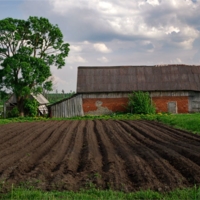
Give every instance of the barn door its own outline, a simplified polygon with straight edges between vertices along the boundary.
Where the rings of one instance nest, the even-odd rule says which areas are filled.
[[[168,112],[171,113],[177,113],[177,102],[168,102]]]

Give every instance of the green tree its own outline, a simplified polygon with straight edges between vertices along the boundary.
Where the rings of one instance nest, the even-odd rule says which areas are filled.
[[[41,93],[43,89],[50,91],[52,88],[52,81],[47,79],[51,76],[50,66],[55,65],[59,69],[65,65],[65,59],[68,55],[69,49],[69,44],[64,42],[62,33],[58,26],[50,23],[48,19],[40,17],[29,17],[28,20],[23,20],[8,18],[0,20],[0,83],[0,89],[7,89],[13,92],[16,96],[18,109],[21,117],[24,115],[24,107],[25,101],[31,93],[36,94]]]

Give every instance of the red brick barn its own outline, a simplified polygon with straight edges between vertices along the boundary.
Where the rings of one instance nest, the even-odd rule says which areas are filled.
[[[127,66],[105,67],[78,67],[77,86],[77,94],[69,99],[65,99],[59,102],[54,104],[49,107],[52,117],[65,117],[89,115],[95,115],[108,114],[119,111],[125,111],[128,100],[128,95],[134,91],[140,91],[149,92],[153,103],[155,104],[157,112],[185,113],[194,112],[200,112],[200,66],[188,65],[159,65],[157,66]]]
[[[200,66],[186,65],[161,65],[157,66],[127,66],[105,67],[78,67],[77,93],[82,95],[82,105],[84,114],[91,114],[95,115],[102,114],[106,114],[118,111],[124,111],[128,101],[128,94],[134,91],[142,91],[149,92],[152,99],[156,107],[157,112],[164,112],[181,113],[196,112],[200,112]]]

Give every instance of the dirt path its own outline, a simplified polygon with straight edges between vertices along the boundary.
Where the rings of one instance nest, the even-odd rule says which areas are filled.
[[[115,190],[130,191],[135,191],[143,189],[150,189],[158,191],[168,191],[177,188],[192,186],[195,184],[200,185],[200,136],[184,131],[178,130],[156,122],[143,121],[115,120],[85,120],[80,121],[56,121],[8,124],[0,126],[0,182],[5,182],[4,187],[7,188],[13,183],[16,185],[21,183],[31,185],[44,190],[76,190],[93,186],[103,189],[111,188]]]

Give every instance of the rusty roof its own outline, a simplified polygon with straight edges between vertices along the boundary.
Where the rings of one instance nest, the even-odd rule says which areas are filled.
[[[121,92],[144,91],[186,91],[190,90],[195,91],[200,91],[200,65],[176,65],[166,65],[144,66],[112,66],[104,67],[78,67],[77,89],[77,93],[82,93],[105,92]]]

